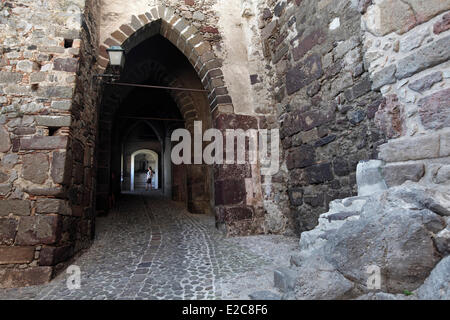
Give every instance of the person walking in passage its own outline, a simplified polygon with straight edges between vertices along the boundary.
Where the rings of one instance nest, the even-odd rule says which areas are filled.
[[[150,190],[152,190],[152,184],[153,172],[152,167],[148,167],[148,170],[146,174],[146,190],[147,192],[150,186]]]

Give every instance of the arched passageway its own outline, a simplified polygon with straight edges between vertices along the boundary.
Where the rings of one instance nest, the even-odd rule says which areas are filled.
[[[213,168],[202,164],[173,166],[170,157],[172,147],[171,134],[175,128],[187,128],[192,134],[194,120],[201,120],[204,130],[211,127],[209,104],[206,93],[198,92],[183,92],[135,87],[120,87],[113,85],[106,85],[100,115],[100,129],[101,139],[108,143],[100,144],[102,149],[99,154],[103,161],[99,168],[99,175],[107,179],[108,172],[121,172],[121,191],[132,191],[145,188],[145,184],[140,183],[146,175],[142,168],[135,165],[139,155],[147,155],[149,159],[141,158],[141,165],[145,162],[153,164],[155,173],[153,187],[161,190],[166,197],[185,202],[189,211],[193,213],[213,213]],[[183,87],[202,89],[203,86],[195,71],[184,56],[170,42],[158,34],[144,41],[127,53],[127,62],[122,72],[121,81],[128,83]],[[97,208],[106,211],[104,199],[106,195],[102,190],[109,190],[99,185]],[[115,181],[98,181],[105,184]]]
[[[119,82],[194,89],[204,92],[195,91],[163,90],[113,85],[105,85],[99,112],[99,140],[97,152],[98,169],[96,206],[98,212],[108,211],[108,191],[112,189],[111,172],[119,172],[123,165],[122,187],[128,183],[124,158],[119,156],[123,153],[124,140],[138,123],[146,122],[148,131],[154,133],[155,147],[143,146],[139,148],[153,150],[159,154],[159,186],[163,194],[171,199],[184,202],[190,213],[215,213],[216,224],[230,235],[264,233],[264,212],[261,193],[261,178],[258,165],[243,164],[223,165],[187,164],[173,165],[170,158],[172,148],[171,135],[176,128],[186,128],[194,137],[194,121],[202,121],[202,134],[209,128],[216,128],[224,132],[228,129],[259,129],[259,118],[235,114],[231,98],[226,87],[221,69],[222,63],[215,55],[209,42],[205,41],[199,31],[182,18],[177,16],[172,9],[162,6],[138,16],[133,16],[130,23],[122,26],[111,34],[100,47],[99,63],[108,74],[109,70],[106,48],[119,44],[126,51],[126,63],[121,73]]]

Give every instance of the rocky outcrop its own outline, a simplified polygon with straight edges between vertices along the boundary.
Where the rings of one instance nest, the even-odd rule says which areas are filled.
[[[440,299],[445,300],[450,300],[450,256],[447,256],[439,262],[439,263],[433,270],[422,286],[416,291],[416,294],[419,299],[434,300]]]
[[[291,258],[291,267],[287,270],[277,270],[275,284],[281,284],[285,278],[289,284],[279,288],[283,292],[286,299],[366,299],[449,299],[449,278],[450,227],[449,222],[450,194],[409,181],[401,185],[386,189],[373,187],[383,186],[382,171],[382,161],[372,161],[368,163],[359,163],[357,172],[365,177],[357,177],[359,190],[363,191],[361,196],[332,201],[328,212],[320,216],[318,226],[313,230],[302,233],[300,241],[300,252]],[[371,195],[366,190],[374,190]]]

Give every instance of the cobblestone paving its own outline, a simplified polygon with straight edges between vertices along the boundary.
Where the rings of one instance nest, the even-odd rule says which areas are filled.
[[[248,299],[248,293],[261,290],[273,290],[273,269],[288,264],[290,255],[299,242],[296,238],[279,236],[265,236],[226,238],[214,228],[214,217],[190,214],[179,204],[161,198],[157,193],[149,193],[123,195],[119,209],[102,218],[97,218],[97,237],[92,246],[73,263],[81,268],[81,289],[69,290],[66,285],[68,274],[63,272],[47,285],[16,289],[0,290],[0,299],[185,299]]]

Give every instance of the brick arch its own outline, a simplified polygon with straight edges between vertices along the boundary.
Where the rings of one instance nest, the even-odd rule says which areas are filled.
[[[208,96],[210,107],[210,111],[212,112],[221,105],[226,105],[228,110],[232,107],[232,101],[224,82],[221,61],[217,58],[208,41],[205,40],[199,30],[195,27],[191,25],[183,18],[177,15],[172,8],[164,6],[152,7],[148,12],[137,16],[133,15],[129,23],[121,25],[118,29],[111,33],[107,39],[101,44],[99,50],[98,65],[101,70],[105,70],[108,66],[109,61],[106,49],[112,46],[122,46],[127,53],[143,41],[152,36],[159,34],[166,38],[184,54],[196,71],[205,89],[209,91]]]

